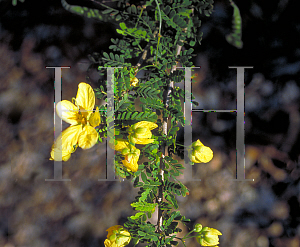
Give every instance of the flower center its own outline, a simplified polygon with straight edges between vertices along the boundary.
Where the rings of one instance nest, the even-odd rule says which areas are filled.
[[[85,115],[83,112],[79,112],[77,117],[78,123],[83,124],[81,125],[86,125],[87,123],[86,113]]]

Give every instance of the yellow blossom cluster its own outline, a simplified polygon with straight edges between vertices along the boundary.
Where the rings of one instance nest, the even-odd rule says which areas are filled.
[[[56,104],[56,112],[61,119],[70,124],[70,126],[62,132],[53,145],[50,154],[51,155],[50,160],[61,161],[67,161],[78,146],[84,149],[88,149],[94,146],[98,139],[98,134],[95,129],[101,122],[98,106],[95,112],[93,112],[95,104],[95,95],[92,87],[88,84],[82,82],[78,86],[77,96],[74,100],[74,104],[66,99]],[[146,121],[141,121],[129,127],[129,134],[128,138],[132,144],[147,144],[153,142],[151,130],[159,126],[154,123]],[[141,151],[127,141],[122,139],[117,139],[117,143],[115,146],[110,143],[110,147],[121,152],[124,157],[123,165],[133,172],[137,172],[138,164],[137,164]],[[135,77],[134,83],[138,83],[137,82]]]
[[[117,151],[120,151],[123,156],[124,156],[124,160],[122,160],[123,165],[133,172],[136,172],[138,169],[138,162],[137,164],[140,154],[140,150],[138,149],[134,146],[129,143],[138,144],[147,144],[151,143],[155,140],[150,138],[152,135],[151,130],[156,128],[159,126],[158,125],[152,122],[145,121],[141,121],[136,123],[129,127],[128,132],[129,134],[128,138],[130,142],[126,141],[128,140],[121,139],[117,139],[115,145],[109,142],[109,146]]]
[[[54,143],[51,150],[51,156],[50,160],[61,161],[67,161],[78,146],[84,149],[88,149],[94,146],[98,139],[98,132],[94,129],[101,123],[101,119],[98,106],[94,112],[95,100],[95,95],[91,86],[83,82],[78,85],[77,97],[73,99],[73,103],[64,99],[56,104],[56,112],[61,119],[70,124],[68,128],[63,131]],[[130,171],[135,172],[138,170],[138,162],[140,154],[140,150],[134,144],[148,144],[154,142],[155,139],[151,139],[152,135],[152,130],[158,127],[156,123],[145,121],[140,121],[128,127],[128,139],[121,139],[117,138],[114,142],[110,142],[109,146],[122,154],[124,158],[122,161],[123,165]],[[104,242],[105,247],[123,247],[129,243],[131,239],[130,233],[120,225],[116,225],[107,229],[108,233],[107,238]],[[222,233],[215,229],[207,227],[203,228],[201,224],[196,224],[193,231],[197,233],[196,239],[198,243],[204,246],[218,247],[219,241],[218,235],[222,235]],[[198,140],[188,147],[189,158],[194,163],[208,163],[213,157],[213,152],[209,147],[205,146]],[[138,78],[131,79],[131,86],[138,86]]]

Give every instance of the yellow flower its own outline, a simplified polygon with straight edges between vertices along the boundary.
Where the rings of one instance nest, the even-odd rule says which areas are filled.
[[[117,151],[121,151],[121,152],[125,159],[123,160],[122,161],[123,165],[133,172],[136,172],[138,169],[138,162],[137,164],[140,154],[140,150],[136,148],[136,147],[132,145],[127,141],[123,139],[119,139],[119,137],[116,141],[118,142],[113,147],[113,143],[109,143],[110,148],[114,149]]]
[[[75,101],[75,106],[72,102],[65,100],[59,102],[56,106],[56,110],[59,117],[63,120],[71,125],[71,126],[64,130],[57,139],[52,147],[50,160],[61,161],[59,160],[67,161],[70,157],[71,153],[75,152],[77,145],[83,149],[88,149],[92,147],[96,144],[98,138],[98,134],[95,128],[99,125],[101,121],[98,106],[93,114],[93,110],[95,103],[95,95],[93,90],[91,86],[83,82],[78,85],[78,89],[77,94]],[[60,153],[63,153],[61,158]]]
[[[138,78],[134,77],[135,78],[130,79],[131,86],[135,87],[138,86],[139,82]]]
[[[131,239],[130,233],[120,225],[116,225],[107,229],[108,233],[107,235],[107,239],[104,242],[105,247],[123,247],[126,245],[128,245]]]
[[[198,234],[196,237],[197,242],[203,246],[211,246],[218,247],[215,245],[219,244],[219,239],[218,235],[222,235],[222,233],[214,228],[204,227]]]
[[[192,162],[197,163],[208,163],[213,157],[213,152],[209,147],[205,146],[201,143],[199,139],[197,141],[192,143],[192,144],[189,148],[189,157]]]
[[[125,160],[122,160],[123,165],[133,172],[136,172],[138,169],[138,162],[137,164],[140,154],[140,150],[136,148],[133,146],[131,146],[131,149],[126,148],[122,150],[122,155],[124,155]]]
[[[129,139],[132,143],[141,144],[146,144],[151,143],[155,140],[154,139],[150,139],[152,135],[151,130],[157,128],[158,126],[158,125],[152,122],[145,121],[141,121],[137,123],[136,123],[129,128]]]

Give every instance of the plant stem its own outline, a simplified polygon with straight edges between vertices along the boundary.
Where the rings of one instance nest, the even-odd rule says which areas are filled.
[[[175,237],[175,238],[180,240],[183,244],[185,247],[186,247],[185,243],[184,238]]]
[[[165,143],[163,143],[161,147],[162,155],[161,159],[160,160],[160,167],[161,185],[159,186],[158,201],[159,205],[163,200],[163,196],[164,178],[164,167],[165,169],[164,161],[164,157],[168,155],[167,152],[167,148]],[[170,81],[168,88],[164,97],[165,107],[167,109],[169,105],[170,97],[172,90],[174,87],[174,81]],[[158,225],[157,231],[159,232],[161,231],[160,227],[162,226],[163,218],[162,216],[163,212],[159,207],[158,210],[158,218],[157,227]],[[168,118],[164,117],[163,120],[163,134],[167,136],[168,132]],[[181,50],[182,46],[177,45],[176,50],[176,57],[179,55]],[[174,65],[171,70],[171,73],[176,70],[176,65]]]
[[[160,41],[161,35],[162,20],[160,7],[158,1],[156,0],[155,1],[157,5],[159,16],[159,25],[158,40],[157,44],[156,59],[156,63],[157,65],[158,53],[158,49]]]

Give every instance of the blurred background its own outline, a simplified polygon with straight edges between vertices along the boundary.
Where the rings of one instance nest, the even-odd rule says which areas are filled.
[[[229,180],[234,178],[236,169],[236,113],[211,113],[193,112],[193,141],[199,139],[214,151],[214,158],[209,164],[194,164],[192,175],[202,181],[189,181],[185,183],[190,190],[189,196],[178,198],[181,213],[192,220],[188,230],[184,225],[182,236],[197,223],[218,229],[224,234],[220,238],[220,247],[300,247],[300,208],[299,204],[300,174],[299,150],[300,146],[299,130],[300,124],[299,106],[300,46],[300,23],[296,1],[288,0],[261,1],[257,0],[235,0],[241,11],[243,30],[244,49],[237,49],[226,42],[225,35],[231,32],[232,8],[227,0],[216,0],[211,18],[203,17],[203,45],[195,47],[194,65],[201,66],[193,86],[193,93],[200,105],[193,109],[236,109],[236,70],[227,66],[254,66],[245,70],[245,118],[246,178],[255,180],[250,182],[235,182]],[[69,178],[71,182],[45,182],[45,179],[53,178],[53,161],[49,161],[50,151],[54,138],[54,70],[44,66],[71,66],[71,69],[62,69],[62,99],[70,100],[76,96],[78,83],[84,81],[89,63],[87,55],[96,52],[108,51],[111,37],[116,37],[115,26],[80,17],[67,12],[62,8],[59,0],[38,1],[28,0],[13,7],[10,0],[1,0],[0,5],[0,137],[0,246],[11,247],[102,247],[107,234],[106,229],[117,224],[123,224],[133,212],[130,204],[138,192],[129,181],[99,182],[98,178],[105,178],[106,142],[85,151],[78,148],[68,162],[63,163],[63,178]],[[90,74],[92,87],[97,87],[96,75]],[[200,246],[193,239],[186,242],[189,247]],[[74,4],[86,4],[90,1],[69,1]],[[178,140],[183,141],[179,133]]]

